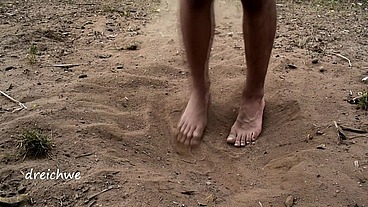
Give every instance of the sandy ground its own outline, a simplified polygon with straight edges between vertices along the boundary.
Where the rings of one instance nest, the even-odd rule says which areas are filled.
[[[186,151],[175,144],[172,139],[176,124],[186,103],[189,75],[177,23],[177,1],[95,1],[15,1],[1,0],[0,8],[0,89],[26,105],[29,109],[11,113],[18,105],[0,95],[0,197],[13,197],[26,192],[33,206],[211,206],[281,207],[291,194],[295,206],[309,207],[340,206],[360,207],[368,205],[368,135],[347,132],[349,140],[339,145],[333,121],[345,126],[368,130],[367,111],[357,109],[346,101],[351,91],[353,97],[368,87],[360,81],[368,74],[368,4],[346,3],[337,5],[278,1],[278,28],[266,84],[266,108],[263,133],[255,145],[238,149],[226,144],[225,139],[236,116],[246,70],[244,60],[241,24],[242,10],[239,2],[231,0],[216,1],[217,22],[215,41],[213,46],[210,69],[213,99],[209,123],[202,146],[198,150]],[[22,129],[40,129],[49,136],[54,145],[50,157],[43,159],[22,158],[17,148]],[[38,172],[58,169],[64,172],[81,172],[81,180],[27,180],[24,175],[31,169]],[[39,49],[35,55],[29,54],[29,48],[33,43]],[[54,64],[79,64],[70,68],[53,67]],[[345,55],[351,60],[352,68],[347,61],[335,54]],[[126,50],[132,44],[139,46],[134,50]]]

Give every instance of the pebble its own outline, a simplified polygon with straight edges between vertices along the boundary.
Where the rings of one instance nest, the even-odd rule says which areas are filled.
[[[26,191],[26,187],[25,187],[21,184],[18,188],[18,193],[20,194],[24,194]]]
[[[320,61],[317,59],[313,59],[312,62],[314,64],[316,64]]]
[[[292,207],[294,204],[294,199],[292,195],[291,195],[287,197],[285,202],[285,206],[288,207]]]
[[[316,147],[318,149],[322,149],[322,150],[326,149],[326,145],[325,144],[321,144]]]
[[[83,74],[78,77],[80,78],[86,78],[87,76],[87,74]]]
[[[323,135],[325,133],[319,130],[315,133],[318,135]]]
[[[15,69],[17,68],[13,66],[9,66],[5,68],[5,71],[9,71],[13,69]]]
[[[319,73],[320,71],[322,73],[327,71],[322,65],[319,69]]]
[[[121,65],[117,65],[117,69],[124,69],[124,65],[120,64]]]
[[[293,64],[288,64],[287,67],[291,69],[297,69],[297,66]]]

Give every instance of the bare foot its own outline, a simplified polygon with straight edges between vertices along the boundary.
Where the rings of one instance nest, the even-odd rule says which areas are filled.
[[[209,90],[205,90],[201,91],[197,90],[193,90],[189,100],[186,108],[182,116],[178,125],[177,141],[187,146],[196,146],[200,144],[203,133],[205,128],[207,124],[207,113],[209,102],[210,97]]]
[[[263,96],[255,98],[254,97],[248,98],[244,98],[241,106],[239,112],[237,119],[231,129],[231,131],[227,139],[227,143],[232,144],[236,147],[244,147],[245,145],[255,141],[258,137],[262,129],[262,125],[263,113],[265,106],[265,101]]]

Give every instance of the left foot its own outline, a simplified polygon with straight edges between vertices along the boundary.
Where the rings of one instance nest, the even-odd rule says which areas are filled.
[[[265,101],[263,96],[259,96],[257,97],[244,97],[242,103],[241,107],[240,107],[238,116],[234,124],[231,129],[231,131],[227,139],[227,143],[232,144],[236,147],[243,147],[250,143],[255,141],[258,137],[262,130],[262,125],[263,113],[265,106]]]

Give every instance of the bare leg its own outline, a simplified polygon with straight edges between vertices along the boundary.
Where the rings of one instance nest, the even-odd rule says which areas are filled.
[[[262,128],[263,111],[265,106],[264,93],[264,84],[276,29],[276,4],[274,0],[242,0],[243,8],[244,12],[243,27],[245,47],[247,68],[246,82],[242,96],[242,101],[237,119],[231,129],[230,134],[227,139],[227,142],[237,147],[245,146],[251,142],[255,141],[261,132]]]
[[[189,64],[190,71],[192,76],[192,85],[191,94],[186,108],[178,124],[178,129],[177,140],[186,145],[199,145],[207,122],[207,112],[209,101],[209,91],[210,83],[208,75],[208,60],[214,32],[214,19],[213,0],[180,0],[180,15],[181,27],[185,49]]]

